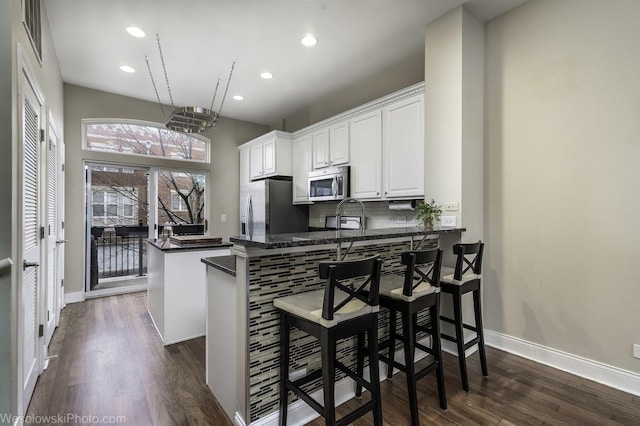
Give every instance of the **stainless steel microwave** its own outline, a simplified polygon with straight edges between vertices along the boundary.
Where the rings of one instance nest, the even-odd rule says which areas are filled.
[[[324,168],[309,172],[308,183],[308,192],[310,201],[325,201],[342,200],[350,196],[349,185],[350,170],[348,165],[341,167]]]

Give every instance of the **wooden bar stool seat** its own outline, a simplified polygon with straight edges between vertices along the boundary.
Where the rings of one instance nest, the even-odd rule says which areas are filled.
[[[323,417],[327,425],[345,425],[371,411],[374,425],[382,425],[382,417],[378,363],[378,301],[381,260],[377,256],[364,259],[329,262],[319,262],[319,278],[326,280],[324,289],[274,299],[273,304],[280,312],[280,425],[286,425],[288,401],[288,392],[292,391]],[[322,368],[294,381],[289,379],[289,338],[291,325],[320,340]],[[358,386],[363,386],[371,392],[371,399],[337,421],[335,411],[335,379],[336,369],[342,372],[355,381]],[[336,351],[337,341],[357,336],[358,352],[366,350],[370,363],[370,381],[365,380],[362,368],[356,366],[355,371],[336,359]],[[323,405],[314,399],[301,387],[322,377],[323,397]],[[364,347],[366,333],[369,346]]]
[[[477,344],[481,363],[482,375],[488,378],[488,373],[484,343],[481,302],[481,273],[484,244],[480,241],[476,243],[457,244],[453,245],[453,253],[457,256],[455,269],[443,268],[440,284],[443,292],[452,296],[454,318],[440,316],[441,320],[454,325],[455,331],[455,336],[442,333],[443,339],[456,343],[462,383],[464,391],[469,392],[468,376],[466,365],[466,350]],[[462,315],[462,295],[472,293],[473,297],[475,325],[464,323]],[[465,342],[464,329],[470,330],[475,334],[471,339]]]

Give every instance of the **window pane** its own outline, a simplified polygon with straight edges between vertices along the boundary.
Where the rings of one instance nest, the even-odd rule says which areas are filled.
[[[156,156],[188,161],[208,162],[207,154],[208,140],[203,137],[169,130],[163,127],[146,125],[123,123],[87,123],[85,128],[86,132],[86,148],[92,150],[149,156]]]
[[[170,172],[158,172],[158,224],[182,223],[193,224],[199,224],[204,222],[205,213],[204,209],[205,201],[205,175],[185,172],[182,169]],[[187,200],[181,197],[179,193],[187,195]]]
[[[93,202],[101,204],[104,203],[104,192],[101,190],[94,190],[93,193]]]
[[[106,193],[106,203],[111,204],[116,204],[117,202],[118,194],[115,192],[110,191]]]
[[[117,205],[115,204],[108,204],[107,207],[107,215],[110,216],[114,217],[118,215],[117,209]]]
[[[97,204],[92,206],[93,210],[92,213],[94,217],[104,217],[104,206],[101,204]]]
[[[124,216],[127,217],[132,217],[133,215],[133,206],[131,205],[124,205]]]

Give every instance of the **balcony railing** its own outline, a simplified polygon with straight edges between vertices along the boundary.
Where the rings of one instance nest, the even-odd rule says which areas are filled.
[[[147,272],[146,256],[147,246],[144,241],[148,236],[148,226],[126,226],[100,227],[91,227],[91,233],[93,237],[91,259],[91,287],[94,287],[98,279],[129,276],[144,276]]]

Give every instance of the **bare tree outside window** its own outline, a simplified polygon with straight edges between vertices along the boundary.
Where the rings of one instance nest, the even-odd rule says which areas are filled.
[[[131,155],[153,156],[190,161],[207,162],[208,141],[189,134],[171,131],[165,128],[139,124],[99,122],[101,123],[86,123],[86,148],[92,150],[115,152]],[[181,171],[158,173],[158,224],[204,224],[204,207],[205,175]],[[115,174],[110,179],[105,172],[99,177],[100,183],[127,198],[129,205],[137,205],[139,213],[137,217],[145,222],[148,214],[148,205],[142,206],[139,199],[134,192],[128,192],[121,189],[127,186],[121,173]],[[181,199],[177,204],[172,201],[172,196]],[[180,208],[172,208],[175,204]]]

